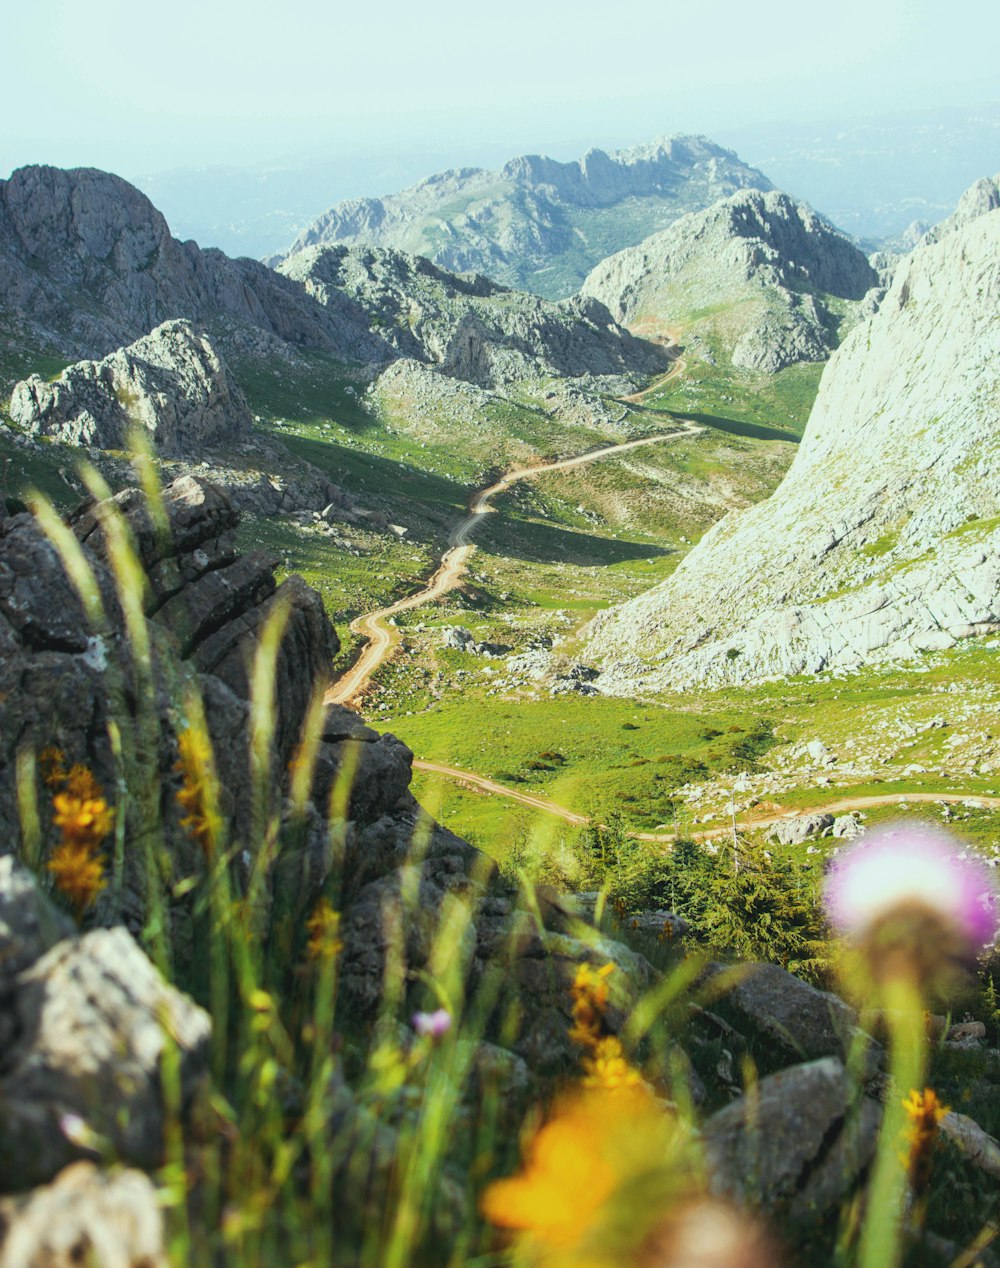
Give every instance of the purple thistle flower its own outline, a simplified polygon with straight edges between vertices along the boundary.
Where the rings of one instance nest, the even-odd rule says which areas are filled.
[[[968,855],[963,844],[940,830],[919,823],[899,822],[865,835],[859,842],[837,858],[825,885],[824,902],[830,921],[838,931],[854,939],[861,938],[882,919],[903,908],[920,907],[935,915],[975,953],[991,941],[997,932],[996,894],[991,874],[983,863]]]
[[[450,1030],[452,1023],[452,1018],[449,1012],[442,1007],[432,1013],[422,1012],[416,1012],[411,1019],[411,1024],[418,1035],[435,1039],[440,1039]]]

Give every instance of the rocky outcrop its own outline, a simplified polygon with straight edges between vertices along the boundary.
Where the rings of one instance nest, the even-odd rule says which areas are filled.
[[[0,302],[25,332],[32,332],[38,346],[50,344],[72,357],[100,358],[144,335],[165,321],[183,317],[210,327],[238,351],[256,353],[306,347],[367,361],[387,358],[386,348],[361,314],[344,299],[320,306],[298,284],[253,260],[237,259],[172,238],[165,220],[144,195],[122,179],[96,169],[21,168],[0,184]]]
[[[91,1162],[78,1162],[64,1169],[53,1182],[24,1197],[0,1200],[0,1268],[76,1268],[83,1263],[102,1268],[168,1268],[163,1218],[155,1186],[144,1173],[134,1170],[103,1172]]]
[[[17,752],[25,747],[60,749],[69,764],[85,761],[104,790],[115,788],[120,774],[108,738],[109,718],[132,731],[132,748],[145,751],[146,769],[133,772],[133,778],[155,781],[163,829],[183,866],[192,866],[198,851],[179,823],[176,793],[177,732],[185,724],[171,696],[189,684],[203,695],[226,804],[236,831],[246,831],[252,799],[248,759],[249,671],[262,629],[277,604],[286,614],[285,636],[276,663],[275,759],[283,771],[291,756],[311,694],[326,678],[338,644],[318,597],[297,576],[277,586],[273,560],[262,552],[240,557],[232,539],[237,514],[218,488],[185,476],[164,489],[165,527],[150,514],[144,495],[128,489],[113,500],[136,542],[138,558],[148,577],[144,601],[153,660],[148,672],[133,662],[102,525],[109,510],[87,502],[70,519],[104,617],[95,629],[53,546],[30,515],[18,514],[0,522],[0,841],[9,851],[19,836],[16,784]],[[141,912],[143,901],[141,850],[129,863],[130,877],[119,900],[126,916]],[[151,671],[153,680],[140,692],[139,677]],[[46,819],[46,845],[58,838]]]
[[[797,978],[776,964],[759,963],[742,966],[740,978],[726,994],[723,1007],[741,1030],[747,1030],[763,1043],[765,1068],[824,1057],[836,1057],[846,1063],[852,1042],[858,1034],[858,1017],[854,1009],[832,993],[820,990]],[[880,1046],[869,1040],[873,1059],[881,1054]],[[724,966],[711,966],[714,973]]]
[[[187,320],[166,322],[143,338],[98,362],[84,361],[68,367],[55,382],[47,383],[36,375],[16,385],[10,401],[11,421],[32,434],[48,436],[63,442],[106,449],[127,449],[132,428],[145,429],[154,447],[164,455],[197,457],[202,446],[239,439],[251,431],[253,419],[242,393],[207,335],[197,332]]]
[[[1000,357],[1000,211],[992,209],[904,259],[878,312],[854,330],[829,363],[796,460],[769,501],[717,523],[665,584],[595,620],[590,651],[609,662],[601,690],[624,691],[707,682],[723,683],[855,667],[951,646],[958,640],[1000,627],[1000,460],[995,443],[997,409],[996,366]]]
[[[152,1169],[162,1156],[164,1125],[160,1064],[169,1033],[180,1063],[183,1099],[186,1104],[208,1063],[209,1015],[165,982],[127,931],[119,928],[91,931],[78,940],[65,939],[17,977],[4,1003],[14,1020],[15,1036],[5,1045],[0,1080],[0,1190],[8,1191],[47,1181],[71,1160],[95,1153],[94,1141],[102,1139],[116,1157]]]
[[[601,262],[584,281],[581,292],[603,301],[617,320],[635,327],[682,325],[686,339],[693,333],[716,336],[735,366],[772,373],[795,362],[825,360],[836,345],[842,313],[834,314],[832,300],[857,304],[880,280],[860,250],[804,205],[782,193],[745,190],[722,200],[708,209],[684,216],[669,228]]]
[[[310,246],[284,260],[279,271],[302,284],[308,293],[324,305],[344,296],[364,310],[385,341],[400,355],[436,367],[448,376],[487,388],[500,388],[521,380],[550,376],[603,378],[645,374],[663,368],[666,359],[659,347],[634,338],[612,320],[606,308],[595,299],[577,298],[556,304],[499,285],[482,276],[450,273],[426,259],[383,247]]]
[[[562,162],[536,155],[514,158],[498,172],[465,168],[438,174],[399,194],[341,202],[327,211],[296,239],[288,254],[327,243],[368,244],[394,248],[430,258],[447,269],[480,272],[502,282],[557,299],[576,292],[587,271],[606,253],[609,237],[613,250],[632,245],[690,210],[703,208],[740,188],[770,189],[768,178],[704,137],[672,136],[641,147],[609,153],[593,148],[578,162]]]

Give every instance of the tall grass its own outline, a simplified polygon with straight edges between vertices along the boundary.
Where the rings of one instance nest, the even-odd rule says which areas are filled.
[[[213,1022],[209,1069],[193,1104],[184,1102],[179,1052],[166,1030],[160,1076],[165,1124],[159,1184],[173,1264],[195,1268],[354,1265],[376,1267],[578,1263],[585,1235],[612,1239],[593,1263],[636,1263],[636,1229],[662,1230],[705,1196],[695,1092],[679,1039],[699,991],[700,957],[679,954],[627,1016],[618,1041],[628,1081],[649,1087],[644,1123],[671,1126],[669,1157],[630,1156],[603,1200],[581,1193],[580,1246],[555,1252],[529,1219],[501,1237],[481,1213],[482,1196],[492,1182],[518,1168],[520,1103],[508,1104],[504,1073],[516,1060],[484,1045],[512,1043],[534,1004],[513,990],[509,971],[527,931],[514,920],[509,944],[487,964],[476,962],[476,894],[490,885],[488,859],[463,892],[446,895],[437,913],[426,910],[421,880],[435,825],[423,815],[379,917],[388,936],[377,1015],[361,1016],[339,990],[342,961],[338,918],[349,895],[350,798],[360,759],[359,746],[347,744],[323,814],[322,859],[309,854],[310,803],[324,722],[321,683],[312,697],[289,771],[277,769],[275,674],[289,615],[276,601],[257,635],[251,663],[247,753],[251,805],[241,834],[227,822],[205,707],[193,675],[176,680],[168,736],[156,700],[167,670],[144,612],[146,583],[126,519],[113,501],[102,501],[99,517],[128,655],[107,658],[108,744],[116,770],[110,901],[94,918],[131,920],[161,972],[209,1010]],[[827,1262],[875,1268],[900,1262],[905,1238],[906,1161],[900,1158],[901,1093],[922,1085],[927,1056],[923,1028],[910,1026],[895,1033],[893,1081],[870,1189],[854,1194]],[[36,496],[33,511],[78,594],[93,637],[113,646],[115,622],[79,541],[43,497]],[[47,808],[28,746],[17,756],[22,858],[44,880]],[[583,1064],[556,1080],[533,1079],[523,1142],[528,1152],[547,1111],[557,1127],[566,1090],[579,1087]],[[136,459],[153,523],[162,535],[168,522],[147,453]],[[544,946],[543,901],[522,872],[519,906]],[[576,954],[599,962],[608,943],[598,930],[579,922],[572,926]],[[442,1035],[419,1034],[410,1019],[417,1008],[444,1011],[450,1023]],[[415,960],[407,953],[417,929],[429,931],[426,953]],[[522,1196],[541,1181],[531,1162],[524,1163]],[[191,852],[176,850],[182,810]],[[179,753],[175,771],[162,769],[164,747]],[[605,1142],[596,1137],[578,1146],[598,1157]],[[142,911],[129,910],[124,899],[137,886]],[[90,471],[87,484],[102,499],[108,491]],[[179,775],[182,807],[168,804]]]

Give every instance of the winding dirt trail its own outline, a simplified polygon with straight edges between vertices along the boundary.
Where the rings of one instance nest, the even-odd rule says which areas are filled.
[[[959,803],[968,800],[987,806],[1000,807],[1000,797],[967,792],[941,791],[884,794],[848,797],[814,806],[781,809],[774,813],[737,819],[737,829],[757,829],[771,826],[784,820],[815,813],[845,813],[849,811],[902,803]],[[415,760],[412,765],[416,769],[437,775],[555,816],[574,826],[583,826],[591,821],[587,818],[545,797],[521,792],[474,773],[438,763]],[[695,839],[706,840],[731,835],[731,823],[691,833]],[[677,833],[631,833],[637,840],[670,843],[676,840]]]
[[[667,371],[644,389],[631,395],[619,398],[624,402],[632,404],[640,404],[650,394],[661,389],[674,379],[681,376],[686,371],[687,363],[683,356],[678,356]]]
[[[474,547],[469,539],[484,515],[493,511],[491,500],[516,482],[559,471],[570,469],[645,446],[678,440],[701,432],[705,429],[688,420],[677,420],[681,425],[673,431],[605,447],[572,457],[513,470],[491,485],[475,492],[469,502],[468,513],[453,529],[437,569],[426,586],[415,593],[390,605],[359,617],[350,625],[350,629],[367,640],[359,659],[328,690],[325,697],[327,703],[348,704],[354,701],[368,683],[372,675],[390,654],[398,637],[388,622],[395,615],[424,605],[452,591],[460,582]]]

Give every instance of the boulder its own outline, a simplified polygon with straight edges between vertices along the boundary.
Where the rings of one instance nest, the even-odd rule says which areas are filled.
[[[834,815],[825,813],[815,813],[783,820],[774,825],[768,833],[768,839],[783,845],[796,845],[821,834],[834,825]]]
[[[852,1084],[841,1061],[829,1056],[813,1062],[792,1066],[760,1081],[751,1091],[715,1114],[704,1124],[703,1135],[712,1191],[750,1206],[785,1214],[793,1220],[815,1221],[836,1208],[868,1165],[874,1153],[882,1109],[867,1096],[855,1101]]]
[[[162,1213],[154,1185],[146,1175],[134,1170],[101,1171],[91,1162],[78,1162],[63,1169],[53,1182],[19,1198],[7,1198],[0,1201],[0,1268],[77,1268],[81,1265],[92,1265],[96,1268],[168,1268]]]
[[[830,1056],[846,1060],[850,1046],[858,1032],[858,1014],[835,994],[819,990],[774,964],[758,963],[740,966],[737,982],[720,1000],[720,1005],[733,1016],[737,1028],[749,1031],[765,1042],[766,1062],[771,1067],[781,1061],[799,1061]],[[882,1049],[870,1040],[870,1061],[876,1061]],[[718,974],[724,966],[714,965],[712,971]]]
[[[0,1002],[13,990],[17,977],[37,961],[60,940],[73,934],[74,927],[68,917],[56,908],[40,890],[33,876],[11,856],[0,856]],[[0,1020],[0,1034],[4,1023]]]
[[[63,1166],[94,1151],[89,1137],[103,1138],[116,1157],[145,1168],[155,1167],[162,1159],[164,1120],[160,1067],[168,1033],[180,1059],[182,1095],[186,1103],[207,1066],[211,1022],[207,1014],[163,979],[126,930],[119,927],[61,941],[16,979],[8,1007],[16,1021],[16,1035],[5,1050],[0,1083],[0,1190],[15,1190],[50,1180]]]

